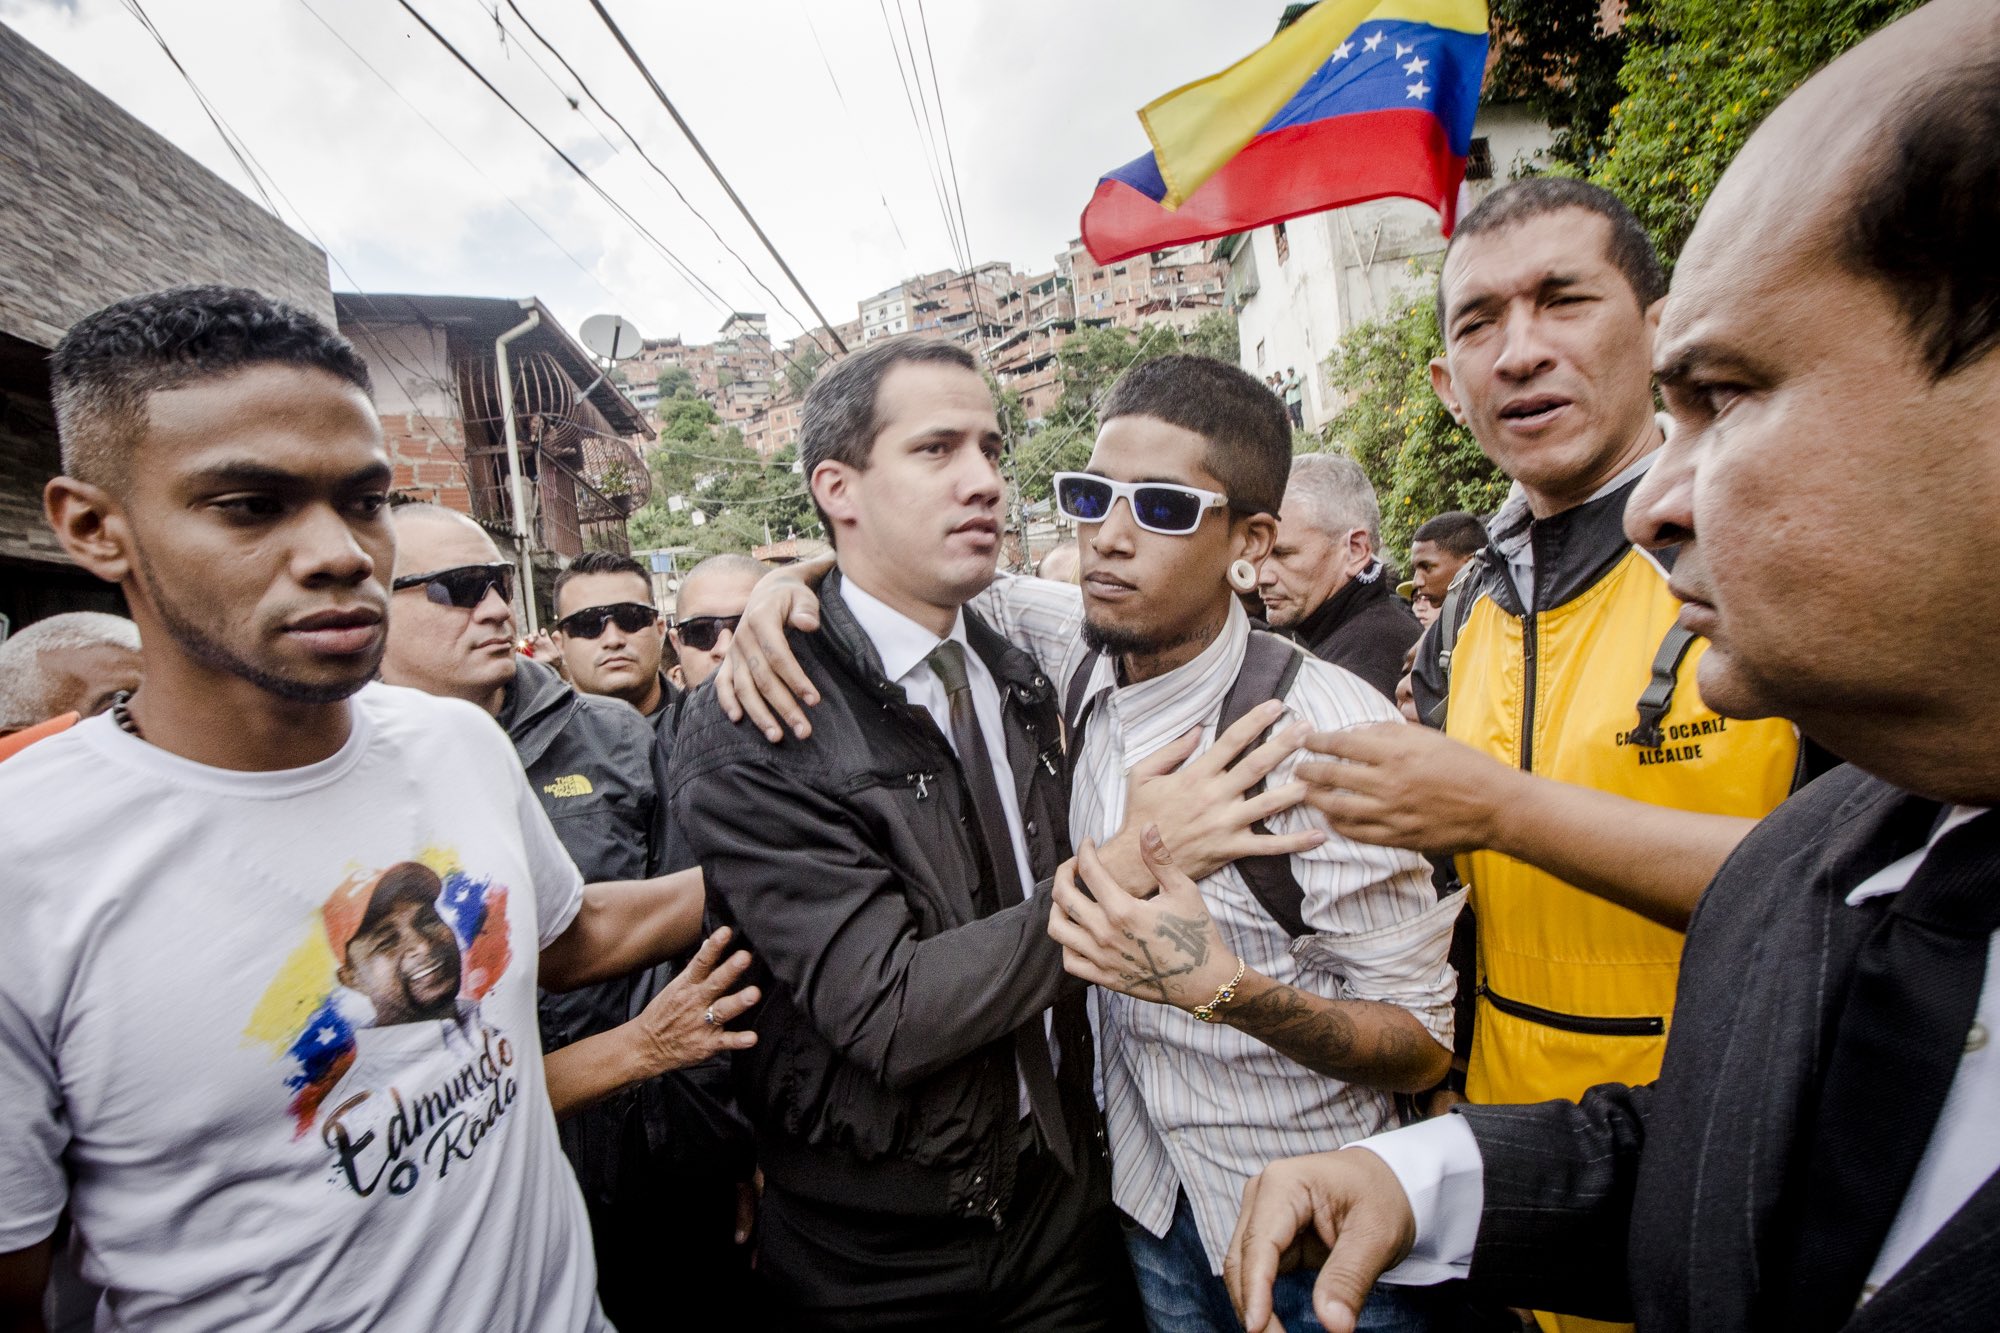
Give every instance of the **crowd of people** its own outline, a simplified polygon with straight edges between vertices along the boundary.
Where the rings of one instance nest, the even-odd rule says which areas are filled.
[[[0,643],[0,913],[0,1328],[633,1330],[714,1321],[766,1329],[1522,1330],[1979,1329],[2000,1326],[1999,1085],[2000,669],[1979,627],[2000,611],[1982,542],[2000,503],[2000,318],[1987,229],[2000,219],[2000,26],[1983,0],[1936,0],[1842,56],[1775,111],[1723,179],[1669,280],[1644,230],[1613,194],[1568,178],[1511,182],[1461,218],[1438,276],[1436,394],[1514,487],[1494,515],[1439,514],[1391,553],[1368,477],[1341,454],[1293,455],[1297,388],[1191,355],[1131,367],[1105,397],[1089,462],[1051,484],[1077,539],[1029,575],[1002,573],[1002,426],[978,362],[954,343],[883,339],[828,368],[805,398],[800,458],[833,553],[779,570],[730,554],[694,566],[663,616],[643,565],[595,551],[562,571],[549,632],[522,648],[513,562],[465,515],[395,499],[365,364],[313,317],[243,289],[183,288],[123,300],[76,323],[51,360],[64,467],[45,495],[55,535],[132,613],[56,615]],[[1957,597],[1888,597],[1868,553],[1923,545]]]

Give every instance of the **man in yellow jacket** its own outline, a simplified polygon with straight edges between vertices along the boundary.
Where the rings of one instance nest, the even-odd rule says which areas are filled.
[[[1664,1052],[1686,920],[1702,889],[1749,827],[1787,795],[1799,771],[1799,738],[1789,722],[1724,720],[1702,702],[1694,677],[1705,644],[1674,629],[1679,605],[1666,586],[1671,559],[1633,547],[1623,535],[1624,505],[1665,440],[1653,412],[1650,353],[1666,279],[1644,231],[1615,195],[1579,181],[1536,179],[1499,189],[1461,222],[1441,272],[1437,307],[1447,352],[1431,365],[1435,391],[1516,488],[1489,525],[1490,543],[1456,578],[1447,606],[1419,646],[1412,687],[1430,728],[1372,728],[1317,737],[1311,747],[1346,763],[1301,766],[1314,802],[1345,835],[1455,857],[1475,921],[1478,996],[1464,1092],[1475,1103],[1574,1098],[1598,1082],[1651,1082]],[[1542,1315],[1545,1327],[1573,1330],[1606,1326]]]

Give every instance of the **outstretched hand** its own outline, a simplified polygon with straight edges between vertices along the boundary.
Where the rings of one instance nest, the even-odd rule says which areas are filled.
[[[1412,849],[1435,857],[1494,847],[1500,836],[1500,825],[1521,776],[1517,769],[1431,729],[1399,723],[1384,723],[1315,734],[1305,743],[1307,750],[1330,759],[1301,762],[1295,772],[1305,783],[1306,799],[1340,834],[1364,843]]]
[[[684,969],[648,1003],[636,1022],[648,1076],[691,1066],[722,1052],[748,1049],[756,1044],[756,1032],[730,1030],[726,1024],[740,1017],[758,1001],[761,992],[753,986],[731,991],[751,961],[751,954],[739,950],[724,960],[722,955],[732,932],[725,926],[707,938]]]
[[[1141,862],[1137,834],[1149,824],[1171,832],[1172,863],[1191,880],[1200,880],[1233,861],[1249,856],[1298,854],[1324,843],[1326,835],[1321,829],[1282,834],[1256,833],[1251,827],[1297,805],[1305,798],[1306,786],[1296,780],[1251,796],[1247,794],[1301,748],[1310,729],[1303,721],[1259,744],[1257,738],[1283,714],[1282,702],[1267,700],[1219,734],[1207,751],[1189,760],[1201,738],[1197,727],[1147,758],[1129,772],[1125,821],[1120,833],[1099,851],[1106,865],[1127,891],[1143,898],[1153,893],[1156,881]]]
[[[1247,1333],[1283,1332],[1272,1307],[1272,1286],[1278,1274],[1319,1262],[1320,1272],[1314,1288],[1313,1311],[1328,1333],[1353,1333],[1362,1306],[1378,1277],[1406,1257],[1415,1239],[1415,1219],[1410,1203],[1394,1173],[1380,1157],[1360,1147],[1278,1161],[1246,1185],[1237,1226],[1224,1260],[1224,1280]]]

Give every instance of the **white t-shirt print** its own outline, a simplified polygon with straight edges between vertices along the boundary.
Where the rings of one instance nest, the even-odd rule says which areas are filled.
[[[189,763],[92,719],[0,765],[0,922],[0,1253],[44,1238],[66,1204],[82,1240],[85,1276],[107,1289],[99,1329],[258,1329],[601,1330],[587,1225],[574,1177],[560,1153],[544,1082],[535,1015],[537,955],[577,914],[582,882],[534,798],[504,732],[473,706],[375,684],[355,696],[350,741],[325,762],[281,773],[236,773]]]

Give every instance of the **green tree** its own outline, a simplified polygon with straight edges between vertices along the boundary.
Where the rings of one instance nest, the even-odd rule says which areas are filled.
[[[1880,27],[1918,6],[1921,0],[1635,0],[1626,22],[1632,40],[1619,76],[1623,99],[1611,108],[1607,149],[1591,177],[1622,197],[1651,232],[1664,259],[1676,257],[1723,171],[1764,116],[1812,73]]]
[[[1414,528],[1437,513],[1457,509],[1490,514],[1505,497],[1509,483],[1480,451],[1468,432],[1451,419],[1431,388],[1427,365],[1443,351],[1429,302],[1418,299],[1391,316],[1353,329],[1332,361],[1336,380],[1355,397],[1330,423],[1327,447],[1354,456],[1376,487],[1383,514],[1382,535],[1386,557],[1401,566]]]
[[[766,541],[767,527],[772,538],[818,530],[801,478],[791,470],[796,455],[788,449],[767,461],[743,445],[740,430],[723,426],[713,406],[700,398],[664,398],[659,406],[660,438],[647,459],[655,487],[647,505],[632,516],[628,528],[632,544],[640,549],[660,547],[691,548],[702,554],[747,550]],[[683,507],[673,508],[677,496]]]
[[[783,373],[791,394],[794,398],[802,398],[815,380],[827,357],[817,346],[809,346],[796,358],[790,360],[784,365]]]
[[[1494,0],[1491,9],[1492,40],[1496,57],[1484,94],[1488,101],[1522,101],[1555,132],[1550,156],[1567,167],[1586,170],[1602,155],[1613,108],[1620,98],[1619,75],[1630,41],[1628,28],[1606,32],[1601,24],[1602,0]]]
[[[1240,363],[1240,346],[1238,326],[1234,316],[1223,312],[1217,312],[1203,317],[1184,338],[1182,350],[1235,365]]]
[[[691,398],[699,396],[694,376],[683,366],[670,364],[663,367],[657,376],[656,385],[662,399]]]

